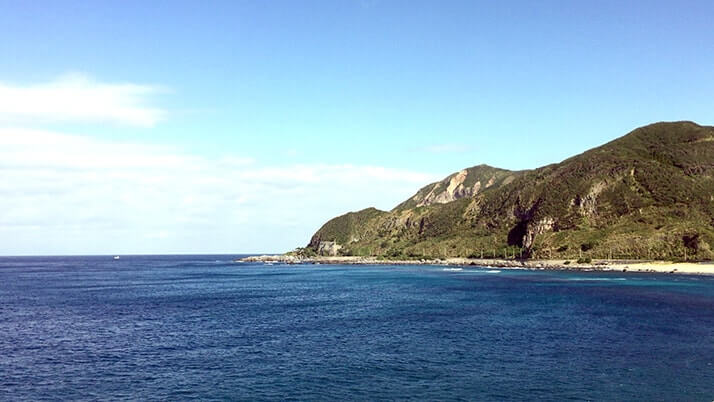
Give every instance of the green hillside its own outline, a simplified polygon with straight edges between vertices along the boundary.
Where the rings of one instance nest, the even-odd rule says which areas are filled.
[[[334,218],[325,224],[311,239],[308,248],[322,252],[320,242],[336,242],[341,255],[367,255],[402,258],[465,257],[504,255],[543,258],[587,258],[689,259],[706,260],[713,258],[714,233],[714,128],[689,122],[655,123],[639,128],[616,140],[558,163],[532,170],[515,172],[481,165],[463,170],[422,188],[415,195],[388,212],[372,208]]]

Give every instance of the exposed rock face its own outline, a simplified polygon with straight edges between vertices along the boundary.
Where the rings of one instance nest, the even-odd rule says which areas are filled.
[[[508,240],[509,245],[515,245],[524,248],[527,255],[530,255],[536,236],[553,229],[555,221],[553,218],[547,217],[537,219],[539,208],[543,201],[539,199],[528,208],[523,207],[520,200],[518,200],[514,209],[513,215],[516,219],[517,224],[509,231]]]
[[[338,251],[343,247],[337,243],[333,241],[320,241],[318,247],[317,252],[321,255],[330,256],[334,256],[338,255]]]
[[[595,215],[597,212],[597,201],[598,195],[608,186],[603,182],[598,182],[593,185],[588,193],[583,197],[578,196],[574,199],[573,203],[577,206],[581,215],[590,217]]]
[[[463,183],[467,176],[467,172],[464,169],[452,177],[448,182],[446,189],[443,191],[439,191],[442,185],[442,183],[435,184],[432,190],[428,193],[424,199],[418,202],[417,206],[421,206],[430,205],[436,203],[446,203],[454,200],[464,191]]]
[[[522,246],[527,250],[525,251],[529,254],[534,242],[537,235],[540,235],[548,231],[552,231],[555,223],[554,218],[546,217],[531,223],[528,226],[525,234],[522,241]]]
[[[435,204],[442,204],[466,197],[470,197],[477,194],[481,186],[481,182],[477,181],[472,187],[465,187],[464,183],[468,175],[467,170],[462,170],[449,179],[444,191],[440,191],[444,183],[440,182],[435,184],[430,192],[426,196],[422,198],[420,194],[415,195],[413,199],[419,207]],[[492,178],[487,186],[491,185],[494,179]]]
[[[521,172],[514,172],[485,165],[478,165],[457,172],[438,182],[432,183],[422,188],[412,197],[395,207],[393,211],[402,211],[418,207],[427,207],[433,205],[446,204],[464,198],[473,198],[489,189],[495,189],[513,181]]]

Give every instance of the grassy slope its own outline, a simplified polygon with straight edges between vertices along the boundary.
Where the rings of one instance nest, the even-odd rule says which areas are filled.
[[[324,225],[314,236],[309,246],[315,249],[320,240],[335,240],[344,245],[344,254],[396,257],[425,257],[514,255],[572,258],[580,256],[596,258],[684,258],[711,259],[714,237],[714,128],[699,126],[690,122],[656,123],[640,128],[621,138],[556,164],[529,171],[511,172],[482,165],[469,169],[468,185],[497,175],[496,185],[483,189],[474,197],[463,198],[449,203],[417,207],[412,197],[389,212],[369,209],[335,218]],[[417,195],[433,188],[432,184],[420,189]],[[452,175],[441,182],[447,184]]]

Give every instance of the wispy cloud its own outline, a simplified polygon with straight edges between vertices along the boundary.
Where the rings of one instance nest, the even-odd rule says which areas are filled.
[[[241,251],[283,251],[307,242],[310,236],[325,220],[342,213],[370,206],[390,208],[409,196],[420,186],[435,179],[431,174],[366,165],[298,164],[279,166],[265,166],[254,160],[240,155],[212,158],[194,155],[177,148],[140,143],[102,141],[85,136],[47,131],[12,128],[0,129],[0,246],[0,254],[43,252],[70,253],[74,252]]]
[[[95,81],[91,77],[81,74],[68,74],[49,82],[26,86],[0,83],[0,121],[20,124],[31,121],[58,122],[107,122],[126,125],[150,127],[165,118],[167,111],[147,105],[150,97],[163,90],[156,86],[127,83],[106,83]]]

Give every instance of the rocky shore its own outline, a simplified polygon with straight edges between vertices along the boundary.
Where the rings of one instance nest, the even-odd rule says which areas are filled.
[[[491,259],[451,258],[442,259],[400,260],[379,259],[375,257],[332,256],[303,257],[287,254],[269,255],[251,256],[236,260],[236,262],[248,263],[283,264],[306,264],[379,265],[431,265],[496,267],[510,269],[549,270],[563,270],[617,272],[656,272],[661,273],[684,274],[714,275],[714,263],[678,263],[663,261],[647,261],[595,260],[590,263],[578,263],[574,261],[562,260],[521,260]]]

